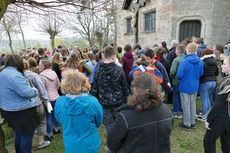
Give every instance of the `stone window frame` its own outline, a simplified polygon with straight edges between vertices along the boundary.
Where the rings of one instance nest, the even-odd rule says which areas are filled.
[[[204,40],[205,42],[205,38],[206,24],[205,19],[200,16],[185,16],[180,18],[179,18],[177,22],[176,29],[176,40],[179,41],[180,27],[181,23],[185,21],[188,21],[199,20],[201,24],[201,29],[200,38],[201,36]]]
[[[124,35],[132,35],[133,33],[132,26],[132,17],[130,16],[126,17],[125,16],[126,29],[124,30],[126,30]],[[131,31],[128,30],[128,21],[129,19],[130,21],[130,27]],[[131,20],[130,20],[130,19],[131,19]]]
[[[157,26],[157,12],[155,7],[154,9],[152,9],[142,12],[143,20],[143,25],[144,25],[142,30],[143,32],[141,33],[151,33],[156,32]],[[146,31],[145,28],[145,15],[150,13],[154,12],[155,14],[155,29],[150,30]]]

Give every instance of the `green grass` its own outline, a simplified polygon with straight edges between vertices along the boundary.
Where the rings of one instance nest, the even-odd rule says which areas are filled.
[[[203,145],[203,139],[206,129],[205,131],[204,123],[200,121],[196,121],[196,129],[192,129],[191,131],[186,131],[179,127],[178,124],[183,120],[176,119],[175,121],[174,119],[174,124],[171,136],[171,152],[174,153],[200,153],[204,152]],[[61,133],[60,135],[56,135],[53,137],[55,137],[54,141],[51,142],[51,145],[46,148],[39,150],[36,149],[36,148],[38,144],[38,139],[37,135],[35,135],[33,143],[33,153],[65,153],[64,148],[63,141]],[[4,126],[4,130],[6,134],[7,144],[7,148],[9,152],[10,153],[14,153],[14,148],[13,141],[11,131],[5,124]],[[105,131],[105,127],[103,125],[99,128],[99,132],[101,137],[102,145],[100,150],[99,153],[104,153],[104,146],[106,145],[106,141],[107,135]],[[197,112],[198,114],[201,110],[201,103],[199,98],[197,98]],[[217,153],[221,152],[219,139],[218,138],[217,145]],[[171,110],[172,105],[168,105]]]

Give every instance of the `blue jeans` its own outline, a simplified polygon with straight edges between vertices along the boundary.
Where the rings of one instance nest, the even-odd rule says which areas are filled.
[[[174,84],[172,85],[173,89],[173,107],[172,112],[173,110],[173,114],[182,114],[183,110],[182,109],[180,97],[179,86]]]
[[[47,112],[47,108],[45,109],[46,113],[46,119],[47,123],[46,121],[47,125],[47,135],[49,136],[53,135],[52,124],[52,120],[54,123],[55,130],[59,130],[60,126],[58,121],[56,119],[54,115],[54,110],[56,101],[52,101],[50,102],[53,108],[53,112],[52,110],[51,113],[49,113]]]
[[[216,81],[210,81],[200,84],[200,94],[202,106],[202,114],[205,115],[206,115],[209,110],[211,109],[211,105],[213,101],[213,90],[215,90],[216,85]]]
[[[31,153],[32,147],[33,135],[30,135],[24,136],[20,134],[15,130],[15,147],[16,153]]]

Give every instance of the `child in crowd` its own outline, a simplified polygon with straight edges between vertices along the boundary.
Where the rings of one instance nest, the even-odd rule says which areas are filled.
[[[195,43],[191,43],[187,45],[187,54],[182,61],[179,66],[177,73],[177,78],[178,78],[180,82],[179,87],[181,101],[182,105],[183,113],[183,122],[182,122],[178,125],[186,130],[191,130],[191,128],[195,128],[195,123],[196,105],[195,101],[199,86],[199,80],[200,78],[203,74],[203,63],[199,57],[197,56],[196,52],[197,48]]]
[[[170,75],[172,79],[173,83],[173,111],[172,109],[173,113],[175,119],[176,118],[181,119],[182,118],[182,114],[183,110],[182,110],[180,97],[179,86],[179,81],[177,77],[177,71],[179,66],[181,62],[184,58],[185,57],[184,53],[185,47],[182,45],[180,45],[176,47],[176,53],[177,57],[173,60],[172,65],[170,69]]]

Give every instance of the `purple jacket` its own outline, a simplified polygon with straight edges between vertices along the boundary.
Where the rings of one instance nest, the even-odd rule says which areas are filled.
[[[132,53],[132,51],[127,51],[129,52],[126,52],[122,58],[123,68],[123,69],[125,73],[127,82],[129,82],[129,72],[131,71],[133,62],[134,60]]]

